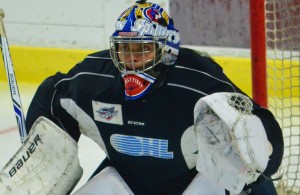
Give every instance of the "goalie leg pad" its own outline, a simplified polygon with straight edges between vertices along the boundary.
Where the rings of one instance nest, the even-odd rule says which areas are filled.
[[[12,158],[0,172],[0,194],[37,194],[41,195],[46,194],[66,194],[71,191],[82,175],[82,169],[79,164],[77,143],[65,132],[52,122],[44,117],[40,117],[35,121],[25,142]]]
[[[100,194],[105,195],[133,195],[133,193],[129,187],[123,179],[119,174],[115,168],[108,166],[99,173],[94,177],[87,183],[81,187],[78,191],[77,191],[72,195],[83,195],[81,194],[88,195],[96,195]]]
[[[183,195],[221,195],[225,195],[225,189],[221,187],[216,185],[214,182],[210,181],[205,177],[201,174],[199,172],[183,193]]]

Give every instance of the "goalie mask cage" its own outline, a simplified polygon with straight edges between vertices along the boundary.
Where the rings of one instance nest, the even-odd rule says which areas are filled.
[[[300,71],[299,67],[300,59],[300,0],[258,0],[256,1],[250,1],[251,46],[253,99],[257,102],[266,107],[274,114],[282,129],[284,138],[284,157],[278,175],[283,174],[283,178],[275,183],[279,194],[300,194],[300,100],[300,80]]]

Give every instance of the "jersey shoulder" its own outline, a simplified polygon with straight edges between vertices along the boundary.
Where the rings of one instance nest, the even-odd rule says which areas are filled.
[[[110,57],[109,50],[104,50],[100,51],[87,55],[82,61],[78,63],[73,67],[66,73],[58,72],[54,75],[47,78],[40,84],[39,88],[45,89],[49,89],[53,90],[57,88],[57,86],[64,87],[68,88],[70,84],[75,82],[77,86],[78,82],[82,85],[89,85],[90,80],[94,81],[95,79],[108,78],[112,81],[119,72],[115,66]]]
[[[99,51],[88,55],[80,62],[75,65],[68,73],[68,75],[72,76],[79,73],[86,72],[94,73],[99,74],[103,74],[114,75],[119,72],[118,71],[118,70],[115,66],[111,58],[109,50],[102,50],[104,51]]]
[[[204,95],[210,94],[218,92],[238,92],[240,91],[230,79],[224,74],[223,70],[220,65],[216,62],[208,55],[191,49],[185,48],[180,48],[180,49],[177,61],[175,62],[175,66],[172,70],[168,79],[169,85],[175,86],[187,89],[191,92],[192,91],[197,92]]]
[[[176,65],[178,66],[182,66],[188,68],[190,68],[205,72],[211,73],[220,71],[222,72],[223,71],[221,66],[216,62],[214,60],[208,53],[204,52],[197,51],[192,49],[186,48],[181,47],[179,51],[178,60],[177,58]]]

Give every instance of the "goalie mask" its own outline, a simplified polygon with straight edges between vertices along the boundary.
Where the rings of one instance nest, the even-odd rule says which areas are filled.
[[[165,65],[172,65],[177,58],[180,42],[179,32],[174,28],[172,19],[168,15],[163,8],[156,4],[140,1],[127,9],[118,18],[115,26],[116,28],[110,39],[110,54],[115,65],[119,70],[122,73],[125,85],[125,92],[127,99],[135,99],[142,96],[151,86],[157,77],[153,68],[158,64],[161,63]]]
[[[110,40],[111,46],[111,56],[116,66],[122,73],[134,71],[146,71],[152,68],[157,64],[161,62],[167,65],[171,65],[175,62],[179,47],[180,41],[179,32],[174,28],[172,19],[168,15],[163,8],[156,4],[145,2],[147,3],[138,3],[125,10],[117,20],[115,27],[117,27]]]

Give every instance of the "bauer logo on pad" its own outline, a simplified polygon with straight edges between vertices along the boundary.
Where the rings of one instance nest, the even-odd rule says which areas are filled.
[[[97,121],[113,124],[123,125],[122,110],[122,109],[121,105],[117,104],[110,104],[94,101],[92,101],[93,110],[94,118]]]

